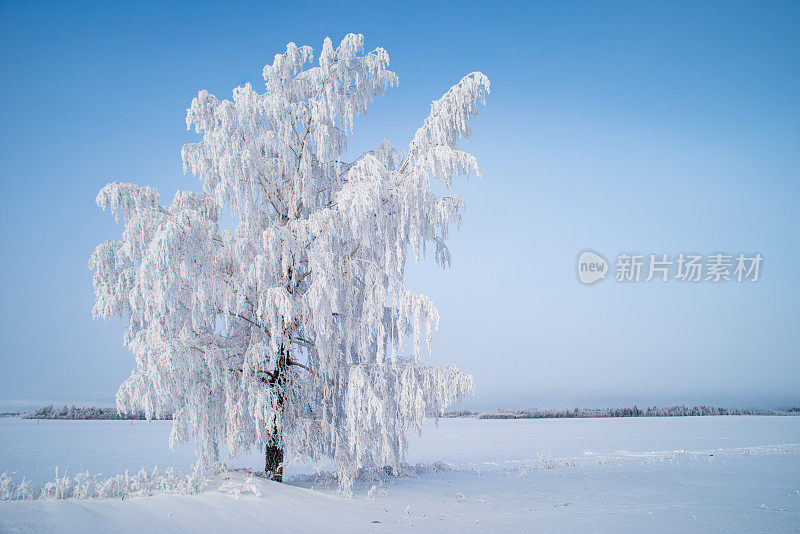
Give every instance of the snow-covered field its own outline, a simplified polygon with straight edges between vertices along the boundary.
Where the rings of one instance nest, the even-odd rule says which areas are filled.
[[[313,466],[292,466],[286,471],[293,483],[279,485],[235,471],[211,477],[206,490],[196,495],[159,495],[121,499],[18,501],[0,504],[0,532],[220,531],[225,530],[345,532],[395,530],[444,531],[530,531],[797,532],[800,528],[800,417],[727,417],[518,420],[447,419],[428,423],[422,436],[413,440],[409,463],[429,467],[415,477],[359,481],[352,499],[338,495],[329,476],[313,476]],[[72,475],[85,470],[105,477],[155,466],[189,469],[195,458],[189,445],[170,452],[167,446],[170,422],[114,421],[39,421],[15,419],[0,419],[0,471],[15,472],[40,484],[54,479],[54,465]],[[259,468],[263,460],[258,454],[242,457],[233,465]]]

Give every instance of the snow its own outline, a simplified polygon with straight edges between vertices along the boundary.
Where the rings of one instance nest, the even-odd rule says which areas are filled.
[[[408,463],[429,465],[442,460],[451,470],[426,472],[416,477],[356,481],[353,499],[337,495],[329,476],[299,477],[301,473],[314,474],[309,466],[291,466],[286,473],[294,482],[281,485],[237,471],[209,477],[208,489],[196,495],[159,495],[121,499],[19,501],[0,504],[0,532],[64,532],[109,531],[168,532],[238,530],[351,532],[392,530],[407,531],[544,531],[767,532],[798,531],[800,522],[800,417],[725,416],[717,417],[517,420],[449,419],[426,423],[422,436],[412,440]],[[54,464],[75,474],[83,469],[106,476],[155,465],[189,468],[196,458],[190,445],[168,451],[169,422],[115,421],[35,421],[0,419],[0,471],[16,471],[39,484],[51,479]],[[261,467],[260,453],[242,457],[236,465]]]

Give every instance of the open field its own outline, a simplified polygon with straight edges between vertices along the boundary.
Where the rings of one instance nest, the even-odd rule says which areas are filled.
[[[0,531],[83,531],[87,528],[149,531],[214,530],[224,528],[254,528],[278,531],[289,528],[329,531],[421,530],[497,531],[502,529],[552,531],[606,531],[793,532],[800,528],[800,417],[730,417],[521,420],[449,419],[427,425],[422,436],[413,441],[408,464],[421,464],[417,477],[386,477],[357,483],[352,499],[335,494],[335,482],[324,474],[315,476],[314,466],[295,465],[286,470],[292,484],[279,485],[235,471],[210,478],[205,490],[195,495],[161,495],[125,499],[20,501],[0,504]],[[189,470],[194,459],[191,445],[170,452],[167,445],[170,422],[112,421],[38,421],[0,419],[0,471],[14,472],[39,484],[52,480],[54,465],[71,474],[86,470],[106,478],[127,470],[170,466]],[[251,453],[230,464],[259,469],[261,456]]]

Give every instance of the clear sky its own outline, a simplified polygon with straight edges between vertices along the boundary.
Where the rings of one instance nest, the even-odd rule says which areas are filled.
[[[200,88],[229,99],[232,88],[247,81],[258,87],[262,67],[290,41],[319,48],[326,34],[336,42],[348,31],[365,34],[367,48],[386,47],[401,83],[375,104],[350,143],[354,153],[387,137],[396,146],[407,142],[435,99],[467,73],[480,69],[493,81],[487,109],[473,125],[475,140],[464,147],[478,156],[486,178],[458,186],[467,203],[465,223],[452,241],[453,268],[439,271],[431,260],[409,268],[409,284],[435,298],[442,316],[431,361],[452,361],[476,377],[477,392],[464,407],[555,407],[695,403],[743,406],[800,405],[800,215],[800,4],[793,2],[491,3],[377,2],[339,6],[337,2],[221,2],[214,6],[162,3],[1,2],[0,7],[0,277],[0,409],[68,401],[111,404],[117,387],[135,364],[122,344],[122,324],[91,321],[93,293],[86,263],[95,245],[123,231],[93,203],[97,192],[110,179],[156,186],[168,200],[178,188],[199,189],[197,179],[181,174],[180,147],[194,137],[185,128],[185,109]],[[576,258],[583,249],[597,250],[613,264],[618,253],[761,253],[764,259],[758,283],[604,282],[584,287],[576,277]]]

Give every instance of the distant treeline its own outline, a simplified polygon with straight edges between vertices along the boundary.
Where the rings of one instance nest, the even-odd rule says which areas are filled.
[[[536,409],[519,409],[513,410],[501,409],[484,412],[464,410],[450,410],[439,417],[448,418],[469,417],[481,419],[532,419],[555,418],[599,418],[622,417],[672,417],[695,416],[734,415],[780,416],[791,415],[800,415],[800,408],[789,408],[785,410],[776,410],[736,408],[722,408],[711,406],[695,406],[690,408],[681,405],[679,406],[638,408],[639,407],[597,409],[593,408],[555,409],[540,410]],[[18,416],[28,419],[98,420],[145,420],[144,412],[121,414],[114,408],[64,406],[60,408],[49,405],[30,413],[0,412],[0,417],[9,417]],[[170,415],[159,419],[172,419]]]
[[[540,409],[495,410],[484,412],[476,412],[465,410],[455,410],[444,413],[443,417],[475,417],[479,419],[531,419],[554,418],[599,418],[622,417],[672,417],[695,416],[740,415],[778,416],[787,415],[800,415],[800,408],[790,408],[784,411],[760,409],[721,408],[712,406],[696,406],[689,408],[680,404],[680,406],[658,407],[654,406],[645,408],[634,407],[597,409],[593,408],[556,409],[538,410]]]
[[[139,412],[126,414],[117,412],[116,408],[78,407],[74,406],[68,407],[66,405],[60,408],[55,408],[52,404],[41,408],[34,412],[21,414],[21,418],[32,419],[53,419],[76,420],[144,420],[145,416],[143,412]],[[170,415],[164,419],[171,419]]]

